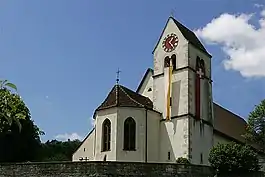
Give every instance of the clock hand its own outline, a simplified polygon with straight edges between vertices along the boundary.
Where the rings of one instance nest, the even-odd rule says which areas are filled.
[[[169,43],[172,49],[174,46],[172,43],[174,40],[174,38],[172,37],[169,42]]]

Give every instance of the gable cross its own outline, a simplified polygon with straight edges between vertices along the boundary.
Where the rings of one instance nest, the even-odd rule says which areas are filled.
[[[173,17],[174,17],[175,11],[174,9],[171,9],[170,16]]]
[[[119,79],[121,71],[120,72],[119,67],[116,73],[117,74],[116,77],[116,83],[118,84],[119,83]]]

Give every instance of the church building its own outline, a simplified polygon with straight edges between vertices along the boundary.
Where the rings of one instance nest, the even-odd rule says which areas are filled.
[[[170,17],[153,51],[153,69],[149,68],[146,72],[136,91],[134,91],[118,83],[114,86],[100,106],[95,110],[94,114],[95,126],[83,141],[81,145],[73,155],[73,161],[109,161],[132,162],[150,162],[175,163],[177,158],[182,157],[187,158],[191,163],[208,165],[208,158],[210,149],[219,142],[222,143],[233,141],[238,142],[244,142],[242,135],[245,130],[246,123],[243,118],[236,115],[213,102],[212,93],[211,56],[194,33],[172,17]]]

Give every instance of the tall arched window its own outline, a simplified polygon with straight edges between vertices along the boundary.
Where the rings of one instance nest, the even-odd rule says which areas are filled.
[[[124,123],[124,150],[130,151],[131,150],[136,150],[135,146],[136,138],[136,123],[134,119],[130,117],[126,119]]]
[[[103,132],[102,137],[103,135],[102,142],[102,151],[109,151],[110,149],[111,133],[111,123],[109,119],[105,119],[107,120],[104,120],[102,130],[102,134]]]

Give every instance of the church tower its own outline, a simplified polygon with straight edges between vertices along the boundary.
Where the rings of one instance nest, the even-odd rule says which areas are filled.
[[[160,145],[160,161],[175,162],[178,157],[184,157],[189,159],[191,163],[198,164],[208,164],[208,158],[209,150],[213,145],[213,123],[212,107],[211,56],[206,50],[194,33],[174,19],[170,17],[156,46],[153,52],[154,58],[153,89],[153,100],[154,108],[162,113],[163,117],[161,122]]]

